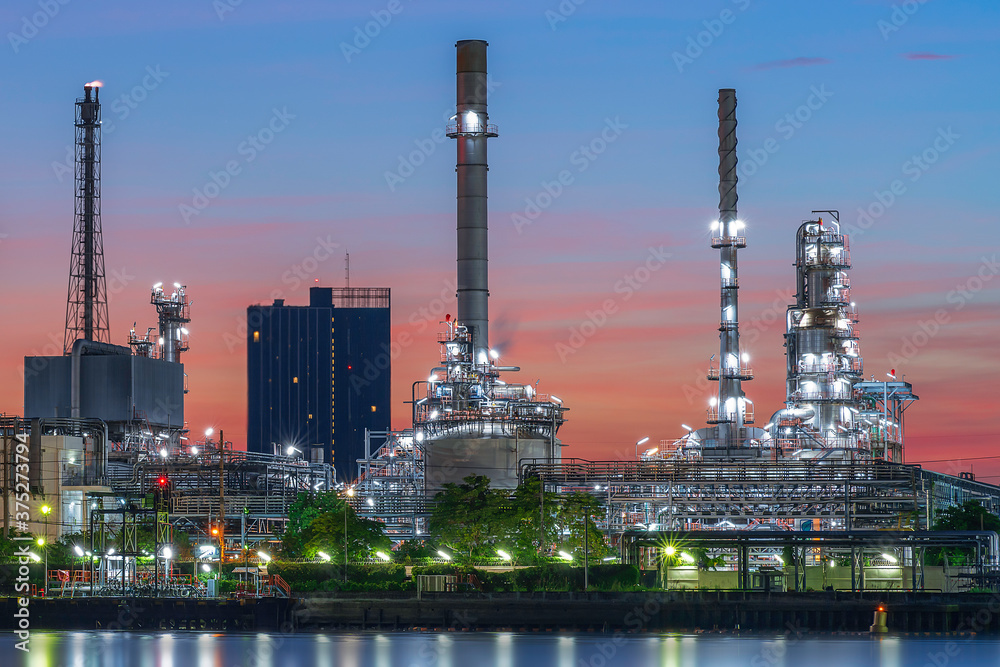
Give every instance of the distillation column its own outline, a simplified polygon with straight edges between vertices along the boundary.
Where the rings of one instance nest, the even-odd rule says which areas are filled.
[[[496,129],[488,124],[487,101],[487,42],[482,40],[465,40],[457,42],[457,110],[453,125],[449,126],[447,136],[457,139],[457,321],[471,333],[473,364],[487,364],[489,357],[488,326],[488,280],[487,139],[497,136]]]
[[[796,233],[796,303],[788,308],[785,339],[787,370],[787,410],[778,416],[786,422],[777,425],[779,438],[786,439],[790,428],[795,435],[797,448],[851,450],[867,447],[858,423],[859,404],[853,386],[862,378],[863,367],[859,349],[856,308],[851,300],[850,283],[847,272],[851,265],[848,238],[841,233],[835,212],[831,211],[832,221],[825,221],[821,218],[803,223]]]

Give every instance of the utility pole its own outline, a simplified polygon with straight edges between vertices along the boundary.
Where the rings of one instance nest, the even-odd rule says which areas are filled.
[[[219,462],[219,498],[220,502],[219,513],[219,565],[218,584],[221,593],[221,581],[223,573],[225,522],[224,478],[224,432],[220,428],[218,444]]]

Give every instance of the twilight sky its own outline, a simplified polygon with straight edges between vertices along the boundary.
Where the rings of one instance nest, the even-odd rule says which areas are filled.
[[[740,214],[747,224],[748,249],[741,254],[741,331],[758,377],[744,386],[762,425],[784,399],[783,314],[792,297],[794,231],[813,209],[838,209],[852,243],[854,296],[860,311],[866,376],[904,373],[921,399],[907,413],[907,459],[947,472],[973,469],[985,481],[1000,481],[1000,461],[963,459],[996,455],[1000,432],[994,395],[1000,363],[1000,267],[997,263],[997,162],[1000,158],[996,64],[1000,59],[1000,6],[989,0],[807,3],[759,0],[612,3],[599,0],[511,2],[176,0],[155,3],[6,0],[0,7],[4,90],[0,192],[0,274],[5,288],[0,315],[0,412],[22,412],[22,356],[61,350],[73,212],[72,172],[73,104],[86,81],[104,80],[103,221],[113,343],[125,344],[131,324],[155,325],[148,286],[181,281],[193,299],[187,418],[195,434],[211,424],[242,446],[246,432],[245,306],[279,297],[304,305],[313,282],[344,284],[344,252],[351,253],[351,284],[392,287],[394,426],[407,427],[409,387],[437,364],[437,322],[454,309],[454,146],[441,132],[454,106],[455,40],[489,40],[490,118],[501,130],[490,145],[491,341],[525,380],[561,397],[571,410],[561,434],[568,457],[632,458],[637,438],[671,439],[704,422],[709,390],[703,374],[718,346],[718,252],[709,248],[709,223],[717,216],[717,89],[735,87],[739,101]]]

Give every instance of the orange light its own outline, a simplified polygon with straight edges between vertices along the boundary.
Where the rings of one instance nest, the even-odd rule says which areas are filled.
[[[879,613],[880,612],[883,612],[885,610],[883,606],[880,605],[878,608]]]
[[[213,535],[218,535],[218,528],[214,527],[213,527],[211,531]]]

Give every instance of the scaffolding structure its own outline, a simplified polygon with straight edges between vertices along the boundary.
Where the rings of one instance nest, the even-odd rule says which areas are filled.
[[[413,430],[408,429],[400,432],[386,431],[374,432],[366,431],[365,458],[358,460],[358,477],[345,494],[348,502],[358,514],[381,521],[385,524],[385,532],[394,540],[414,539],[427,534],[428,513],[425,488],[423,449],[415,440]]]

